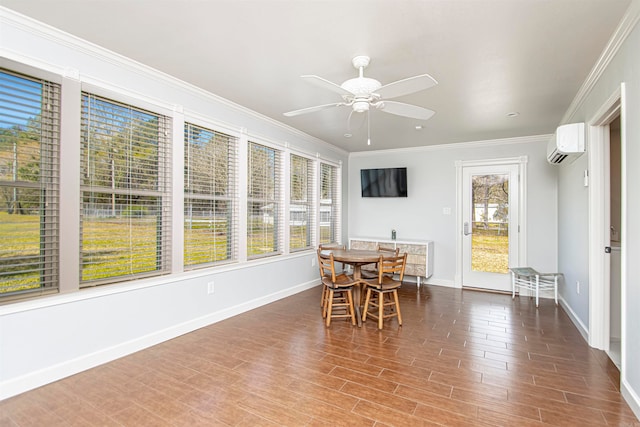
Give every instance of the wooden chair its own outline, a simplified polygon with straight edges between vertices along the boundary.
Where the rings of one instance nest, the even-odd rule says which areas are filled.
[[[377,264],[375,264],[373,268],[365,268],[370,265],[364,266],[361,270],[361,276],[365,279],[375,279],[378,277],[378,273]],[[380,252],[385,256],[399,256],[399,248],[384,247],[379,244],[378,243],[376,251]]]
[[[343,250],[345,249],[345,245],[341,245],[337,243],[321,243],[318,248],[327,250],[332,249],[338,249]]]
[[[378,328],[382,330],[384,319],[397,317],[399,325],[402,325],[402,319],[397,290],[401,287],[406,265],[407,254],[405,253],[401,256],[383,257],[381,254],[378,264],[378,278],[364,281],[367,289],[362,318],[363,322],[366,321],[367,316],[372,317],[378,320]],[[395,275],[398,275],[399,279],[395,279]],[[375,310],[370,311],[370,307]],[[375,294],[373,298],[371,294]]]
[[[350,318],[352,325],[356,324],[355,310],[353,300],[353,287],[358,284],[351,277],[344,273],[336,274],[333,254],[323,254],[319,247],[317,253],[321,279],[324,287],[326,290],[323,294],[325,298],[322,305],[322,314],[326,321],[326,326],[329,327],[332,318]]]
[[[319,250],[324,250],[337,249],[344,250],[346,246],[336,243],[323,243],[319,244]],[[326,286],[322,285],[321,303],[321,307],[324,311],[324,303],[326,299],[326,295],[327,290]],[[344,264],[342,264],[342,270],[344,270]]]

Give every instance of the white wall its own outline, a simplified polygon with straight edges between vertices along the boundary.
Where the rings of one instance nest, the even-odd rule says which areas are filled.
[[[351,154],[349,158],[349,235],[390,238],[391,229],[397,229],[397,239],[418,239],[434,241],[434,272],[428,283],[453,286],[456,267],[456,161],[508,158],[523,156],[528,156],[527,197],[527,233],[528,237],[527,254],[527,264],[541,271],[556,271],[556,225],[557,211],[556,182],[557,168],[546,162],[546,146],[549,136],[542,136],[491,141],[481,141],[458,144]],[[407,167],[408,198],[362,198],[360,192],[360,168]],[[451,208],[451,215],[443,214],[443,208]]]
[[[317,285],[317,267],[311,266],[316,252],[306,252],[267,259],[82,290],[0,306],[0,399],[22,392],[253,308]],[[126,96],[171,112],[205,118],[237,132],[307,153],[337,164],[348,162],[346,152],[286,126],[139,64],[2,8],[0,8],[0,57],[74,81]],[[346,166],[343,170],[343,223],[348,212],[346,204]],[[207,295],[207,282],[214,280],[216,293]],[[61,200],[62,205],[77,206],[73,201]],[[70,141],[62,139],[63,150]]]
[[[197,274],[186,274],[182,277],[143,280],[126,284],[106,286],[3,306],[0,310],[0,399],[5,398],[150,346],[317,285],[317,267],[310,268],[315,253],[307,253],[281,260],[259,263],[235,269],[215,269]],[[215,281],[215,294],[207,295],[207,281]]]
[[[594,68],[601,66],[600,75],[577,107],[569,111],[565,122],[589,122],[612,95],[625,83],[626,93],[623,113],[626,118],[621,124],[621,133],[625,150],[622,156],[622,171],[623,191],[622,215],[626,220],[622,226],[622,312],[623,316],[621,390],[634,411],[640,417],[640,331],[640,309],[640,230],[640,190],[640,111],[640,27],[638,23],[640,16],[640,0],[633,0],[627,17],[631,31],[606,66],[599,63]],[[559,264],[568,282],[573,284],[562,291],[563,298],[584,324],[592,328],[598,325],[589,325],[589,259],[587,251],[589,246],[588,214],[589,208],[588,194],[582,183],[582,172],[589,167],[585,155],[569,167],[559,169],[559,196],[561,201],[559,207]],[[576,293],[575,280],[582,280],[581,294]],[[601,294],[601,289],[591,289],[592,293]]]
[[[565,286],[559,289],[560,295],[584,336],[588,334],[589,320],[589,273],[588,202],[588,187],[584,187],[584,172],[587,168],[588,157],[584,154],[571,164],[563,164],[559,166],[558,199],[558,224],[559,228],[558,237],[559,246],[558,251],[559,255],[558,259],[559,271],[564,272]],[[580,283],[580,293],[578,293],[576,281]]]

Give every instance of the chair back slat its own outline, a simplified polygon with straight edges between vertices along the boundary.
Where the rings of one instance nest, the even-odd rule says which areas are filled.
[[[334,249],[344,250],[345,249],[345,245],[342,245],[338,243],[321,243],[320,245],[319,243],[319,248],[323,250],[327,250]]]
[[[322,243],[318,245],[319,250],[345,250],[345,245],[342,245],[338,243]],[[344,264],[340,264],[342,265],[342,269],[344,270]],[[335,271],[335,267],[334,265],[334,269]]]
[[[390,257],[386,257],[380,256],[378,263],[379,276],[378,277],[379,283],[381,284],[385,275],[399,275],[399,281],[402,282],[406,265],[407,254],[405,253],[401,255]]]
[[[377,250],[378,252],[382,252],[386,254],[391,253],[395,255],[393,256],[398,256],[399,254],[399,248],[395,248],[382,246],[379,244],[377,246]]]
[[[331,281],[334,282],[336,281],[336,277],[334,261],[332,253],[327,254],[322,252],[322,248],[318,248],[317,253],[319,270],[320,270],[320,278],[327,276],[331,277]]]

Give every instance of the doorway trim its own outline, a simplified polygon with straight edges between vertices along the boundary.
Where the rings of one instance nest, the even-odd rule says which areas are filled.
[[[527,258],[526,252],[527,244],[526,222],[527,218],[527,196],[526,192],[527,184],[527,168],[528,156],[520,156],[519,157],[479,160],[473,160],[465,161],[459,160],[455,162],[456,172],[456,226],[455,230],[456,236],[456,269],[454,279],[454,287],[458,288],[462,288],[463,284],[463,225],[463,188],[464,184],[463,173],[464,167],[487,166],[514,164],[518,166],[518,189],[519,193],[518,210],[518,216],[517,220],[519,237],[518,242],[518,265],[525,265]]]
[[[588,150],[588,167],[590,172],[589,193],[589,345],[602,350],[608,350],[610,335],[610,286],[609,270],[604,248],[607,244],[609,235],[605,226],[609,219],[609,214],[606,210],[608,203],[603,203],[604,198],[609,194],[609,171],[607,146],[609,141],[609,123],[618,116],[620,117],[621,130],[620,135],[621,165],[621,243],[621,298],[623,302],[621,306],[621,378],[625,372],[626,360],[625,354],[626,320],[626,288],[627,284],[626,249],[627,212],[626,205],[627,184],[626,179],[626,150],[625,83],[623,82],[603,104],[588,122],[589,127]]]

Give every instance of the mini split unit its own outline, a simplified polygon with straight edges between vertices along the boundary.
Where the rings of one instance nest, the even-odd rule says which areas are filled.
[[[558,164],[563,162],[570,163],[585,152],[585,123],[573,123],[564,125],[558,127],[554,135],[548,143],[547,150],[547,159],[549,163]]]

